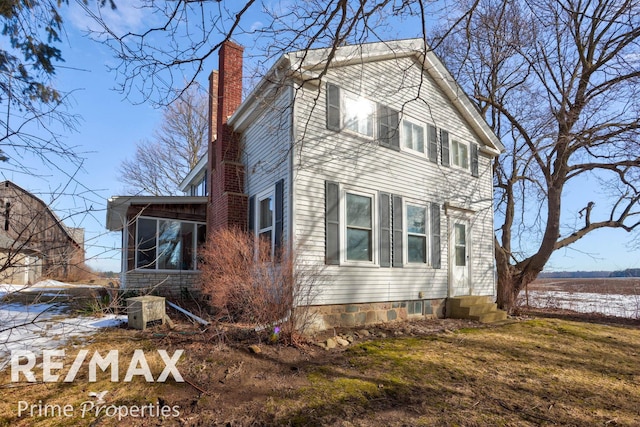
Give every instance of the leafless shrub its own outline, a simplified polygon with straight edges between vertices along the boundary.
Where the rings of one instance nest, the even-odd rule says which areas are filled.
[[[298,342],[306,329],[312,322],[312,315],[307,307],[312,304],[317,287],[315,285],[319,277],[315,268],[302,266],[289,251],[280,251],[272,256],[270,242],[262,240],[257,241],[252,235],[237,229],[222,229],[214,233],[208,241],[203,253],[202,277],[203,281],[202,291],[209,299],[211,305],[218,313],[220,318],[225,317],[234,322],[247,324],[268,332],[271,341],[283,341],[288,344]]]

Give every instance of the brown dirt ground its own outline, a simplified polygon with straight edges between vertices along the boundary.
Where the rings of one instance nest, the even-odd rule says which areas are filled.
[[[309,372],[329,366],[347,370],[351,368],[347,348],[338,348],[328,351],[314,344],[333,335],[352,335],[357,343],[388,337],[423,337],[431,335],[451,334],[456,330],[464,328],[491,328],[495,326],[459,319],[432,319],[408,322],[401,322],[366,328],[370,335],[365,337],[358,333],[359,329],[345,329],[328,332],[299,347],[260,344],[261,354],[253,354],[248,347],[261,339],[256,333],[230,328],[208,330],[200,332],[193,326],[180,325],[173,331],[153,334],[156,348],[182,348],[189,357],[179,366],[188,384],[165,386],[161,400],[166,404],[180,406],[183,425],[234,426],[272,425],[273,420],[265,417],[265,406],[276,403],[272,400],[295,395],[310,384],[308,377]],[[547,317],[573,321],[580,321],[640,327],[640,320],[624,319],[559,310],[523,310],[513,320],[526,320],[536,317]],[[376,422],[369,423],[359,419],[358,425],[396,425],[401,409],[381,408],[376,411]],[[147,426],[156,425],[157,420],[132,420],[133,425]],[[350,419],[350,414],[343,414],[346,419]],[[348,423],[338,425],[354,425]]]
[[[487,327],[471,321],[456,319],[430,319],[417,321],[395,323],[366,328],[370,335],[365,337],[357,332],[363,329],[337,329],[315,337],[306,343],[295,347],[260,343],[260,354],[254,354],[249,347],[262,339],[256,332],[227,327],[222,329],[210,329],[200,332],[196,327],[180,324],[172,331],[153,334],[156,348],[183,349],[189,356],[184,363],[180,362],[180,370],[188,384],[182,385],[166,386],[162,401],[169,406],[178,405],[181,409],[181,417],[188,425],[231,426],[270,425],[270,419],[264,419],[264,407],[274,397],[285,397],[310,384],[307,375],[308,371],[328,365],[333,366],[350,365],[343,353],[348,347],[325,350],[315,344],[333,335],[352,335],[357,343],[393,336],[421,336],[448,333],[461,328],[476,327]],[[156,425],[157,420],[139,419],[132,425],[147,426]]]
[[[184,349],[185,356],[178,365],[186,383],[167,382],[148,392],[158,396],[160,404],[180,407],[180,423],[152,418],[127,418],[127,425],[144,426],[168,425],[211,426],[239,426],[272,425],[274,420],[267,418],[277,404],[274,399],[295,396],[300,390],[310,386],[309,373],[327,366],[348,370],[351,366],[345,346],[328,351],[315,345],[328,337],[341,334],[353,336],[355,342],[360,343],[386,337],[421,337],[445,334],[464,328],[493,328],[472,321],[455,319],[439,319],[402,322],[367,327],[368,337],[361,333],[361,328],[328,331],[296,347],[266,344],[267,337],[250,330],[221,325],[204,329],[180,319],[185,317],[173,312],[170,317],[177,320],[173,329],[163,326],[157,326],[145,331],[121,330],[117,340],[144,341],[148,349],[166,349],[170,355],[177,349]],[[640,279],[547,279],[534,282],[528,289],[556,289],[582,292],[639,293]],[[547,317],[610,324],[621,324],[640,328],[640,320],[624,319],[559,310],[523,309],[514,320]],[[338,419],[359,419],[358,425],[393,425],[403,409],[391,407],[376,407],[376,419],[370,422],[359,418],[358,414],[342,414]],[[119,399],[118,390],[114,388],[110,393],[110,400],[122,405],[129,403]],[[112,419],[98,418],[91,425],[115,425]],[[260,354],[253,354],[249,346],[259,343]],[[548,425],[544,421],[530,425]],[[21,420],[15,420],[11,422],[21,425]],[[373,398],[368,404],[376,406]],[[340,425],[354,425],[346,422]]]

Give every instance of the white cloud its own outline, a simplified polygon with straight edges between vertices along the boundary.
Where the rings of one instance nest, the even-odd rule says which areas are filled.
[[[257,21],[253,22],[250,28],[251,32],[259,30],[264,27],[264,24],[260,21]]]
[[[134,32],[143,27],[143,21],[148,25],[150,8],[144,8],[145,0],[131,0],[129,1],[116,1],[116,9],[112,9],[108,4],[103,7],[98,7],[97,2],[89,2],[86,6],[79,0],[75,4],[71,4],[66,15],[67,22],[82,31],[90,31],[101,32],[103,30],[91,14],[101,18],[114,33],[120,35],[127,32]]]

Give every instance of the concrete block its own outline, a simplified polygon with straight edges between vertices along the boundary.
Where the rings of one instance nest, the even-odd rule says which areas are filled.
[[[147,323],[154,321],[160,321],[163,325],[165,321],[165,297],[151,296],[146,296],[127,298],[127,303],[128,323],[129,327],[142,330],[146,329]]]

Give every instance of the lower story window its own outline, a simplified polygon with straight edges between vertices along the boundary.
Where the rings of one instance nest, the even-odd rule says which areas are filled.
[[[258,230],[258,235],[260,242],[260,248],[265,252],[264,256],[271,257],[272,253],[274,206],[274,200],[273,195],[270,194],[263,198],[259,199]]]
[[[373,202],[371,197],[350,193],[346,193],[346,252],[347,260],[356,261],[373,261],[373,256],[372,252],[373,243],[372,208]]]
[[[427,263],[427,245],[426,224],[427,216],[425,207],[416,206],[408,204],[406,205],[407,227],[407,261],[410,263]]]
[[[136,254],[136,268],[143,269],[174,270],[197,270],[197,248],[205,243],[205,224],[166,219],[140,218],[137,221]]]

